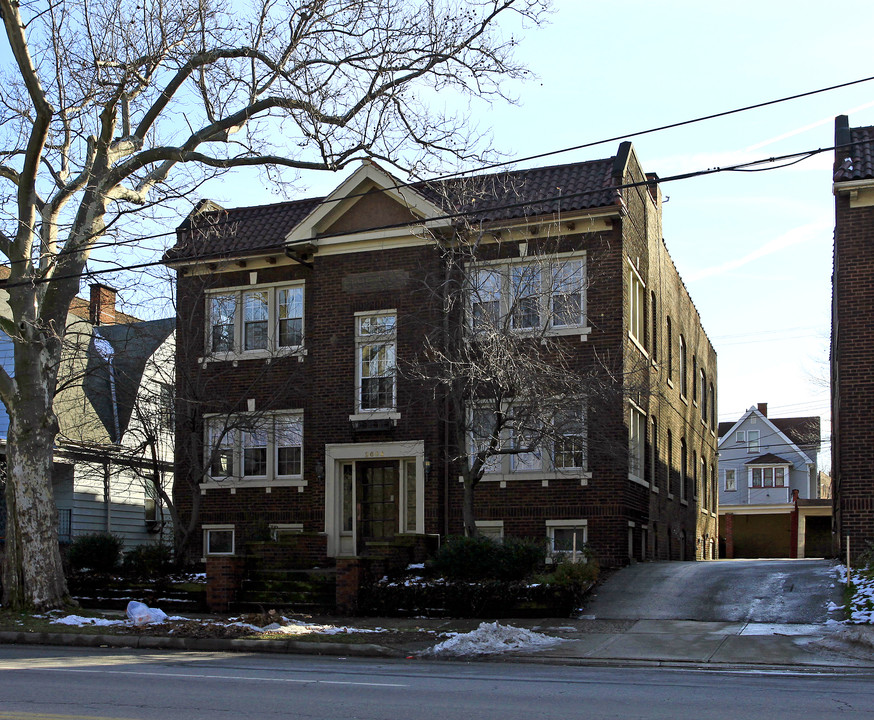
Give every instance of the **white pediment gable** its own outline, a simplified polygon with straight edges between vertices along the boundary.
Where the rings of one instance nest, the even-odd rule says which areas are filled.
[[[795,453],[807,464],[813,464],[813,461],[806,452],[799,447],[763,414],[755,406],[751,406],[720,440],[718,444],[720,448],[725,444],[731,442],[737,432],[742,429],[759,429],[761,433],[761,445],[773,445],[774,441],[768,442],[768,438],[776,438],[782,446]],[[748,422],[752,418],[756,418],[756,428],[752,428],[752,424]]]
[[[428,223],[429,218],[440,218],[445,215],[445,211],[425,198],[410,187],[405,185],[393,176],[371,161],[365,162],[333,191],[306,217],[291,230],[286,237],[286,243],[290,244],[312,241],[329,228],[362,198],[365,194],[375,190],[382,192],[387,198],[408,210],[411,215],[422,220],[427,226],[447,224],[443,221]],[[380,232],[389,235],[402,233],[410,234],[408,229],[390,228]],[[374,230],[362,230],[371,234]]]

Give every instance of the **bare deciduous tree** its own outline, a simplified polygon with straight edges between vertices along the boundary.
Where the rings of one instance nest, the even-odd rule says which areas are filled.
[[[449,89],[473,96],[504,98],[501,81],[527,74],[512,58],[515,38],[502,35],[497,22],[507,15],[538,23],[548,0],[341,0],[257,1],[245,12],[207,0],[133,2],[128,0],[17,3],[0,0],[0,12],[14,62],[0,86],[0,197],[4,199],[0,251],[9,260],[9,318],[1,323],[15,344],[14,375],[0,371],[0,396],[9,413],[7,508],[9,512],[3,576],[3,606],[49,608],[64,604],[67,593],[58,550],[56,521],[51,489],[51,456],[58,425],[52,407],[67,312],[92,252],[106,243],[124,242],[125,214],[180,199],[211,175],[242,167],[336,171],[361,158],[374,157],[411,171],[442,156],[474,161],[481,146],[465,114],[447,116],[436,93]]]
[[[443,277],[429,279],[426,285],[442,309],[443,326],[427,331],[425,348],[413,362],[398,368],[400,372],[432,387],[445,402],[445,415],[454,452],[453,461],[463,481],[463,520],[465,535],[476,535],[475,489],[487,474],[511,471],[545,471],[581,477],[588,465],[590,447],[605,456],[628,462],[628,446],[609,428],[588,421],[606,407],[622,407],[621,398],[645,390],[640,382],[581,344],[581,334],[588,333],[585,304],[589,278],[597,275],[597,252],[548,233],[520,244],[495,242],[501,231],[476,226],[476,217],[464,211],[500,200],[508,204],[525,197],[514,185],[520,181],[509,174],[454,182],[441,188],[445,204],[460,209],[453,237],[434,239],[443,256]]]

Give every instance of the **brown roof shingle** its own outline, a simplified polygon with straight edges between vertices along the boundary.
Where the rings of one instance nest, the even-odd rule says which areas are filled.
[[[616,180],[613,176],[614,158],[523,170],[517,170],[467,178],[414,183],[411,187],[448,214],[462,212],[472,213],[477,222],[508,220],[622,204],[620,192],[614,188]],[[286,235],[325,199],[316,197],[281,203],[192,213],[179,227],[179,241],[165,254],[165,260],[173,261],[194,253],[201,258],[275,252],[282,249]],[[192,243],[190,232],[193,227],[195,235]]]

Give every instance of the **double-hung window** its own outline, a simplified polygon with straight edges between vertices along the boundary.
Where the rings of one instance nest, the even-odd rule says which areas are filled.
[[[737,489],[736,469],[725,469],[725,492],[735,492]]]
[[[541,470],[543,465],[542,460],[542,453],[540,445],[533,442],[532,436],[541,435],[541,431],[526,432],[525,429],[512,429],[513,445],[515,449],[520,451],[511,455],[511,468],[513,472],[529,472]]]
[[[470,463],[475,462],[478,453],[485,452],[495,452],[503,449],[503,441],[500,433],[495,433],[496,423],[496,413],[492,410],[481,408],[475,408],[471,414],[470,453]],[[502,469],[502,457],[499,453],[486,456],[485,463],[485,473],[500,473]]]
[[[208,294],[207,307],[209,318],[207,347],[211,354],[234,354],[282,352],[303,346],[303,313],[304,289],[302,284],[256,287]]]
[[[541,323],[542,287],[540,266],[536,264],[519,264],[510,266],[510,276],[511,280],[509,301],[511,305],[513,328],[520,330],[531,330],[540,327]]]
[[[645,287],[642,280],[636,270],[629,265],[629,334],[641,347],[645,347]]]
[[[210,476],[213,481],[224,481],[232,478],[243,481],[299,481],[302,477],[303,423],[300,411],[267,413],[261,416],[249,415],[212,416],[207,419],[206,450],[210,464]]]
[[[530,260],[494,263],[473,268],[469,275],[469,300],[470,326],[476,333],[508,327],[520,332],[529,332],[541,330],[571,330],[581,328],[585,321],[585,262],[580,256],[553,256],[534,261]]]
[[[210,295],[209,303],[210,325],[210,350],[215,353],[227,353],[234,352],[236,347],[237,294]]]
[[[633,406],[630,408],[629,423],[629,475],[642,481],[644,476],[644,464],[646,429],[646,415]]]
[[[392,313],[358,315],[356,319],[357,367],[358,377],[358,412],[368,412],[394,409],[396,405],[396,315]]]
[[[749,430],[746,435],[747,449],[749,453],[755,453],[760,451],[760,431],[756,430]]]
[[[553,443],[553,466],[555,470],[577,470],[586,468],[586,446],[585,427],[582,409],[566,409],[556,415],[554,422],[555,436]]]

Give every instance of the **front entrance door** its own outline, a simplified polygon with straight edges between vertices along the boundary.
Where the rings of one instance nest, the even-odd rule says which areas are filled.
[[[399,489],[399,461],[359,461],[356,465],[357,486],[356,491],[357,501],[359,551],[363,542],[370,541],[388,540],[396,534],[398,528],[397,497]]]

